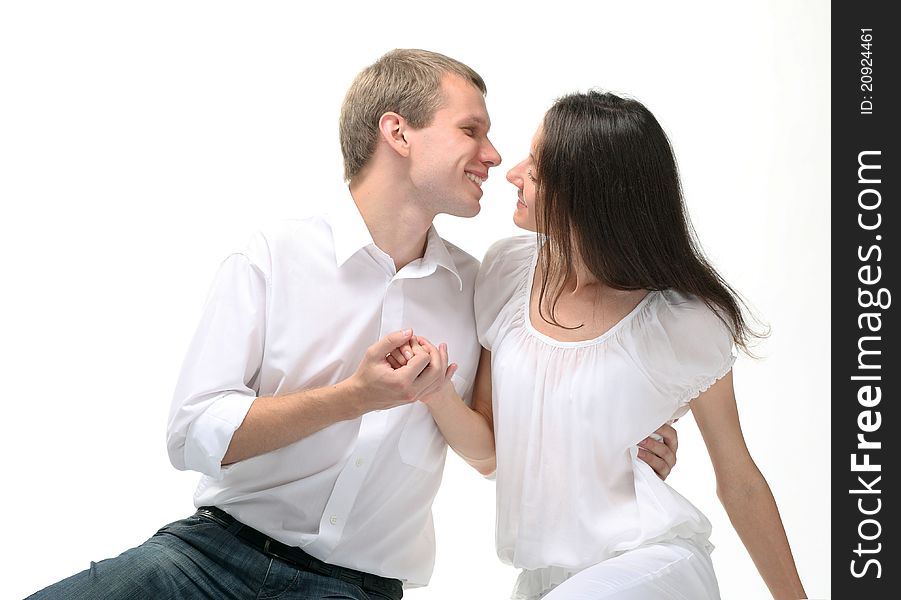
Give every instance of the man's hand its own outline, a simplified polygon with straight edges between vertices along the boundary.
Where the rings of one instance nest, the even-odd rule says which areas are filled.
[[[387,359],[393,351],[411,343],[413,337],[411,329],[391,333],[368,348],[356,372],[347,381],[358,391],[357,397],[365,403],[364,412],[386,409],[416,401],[423,393],[431,393],[435,387],[443,384],[446,367],[446,352],[444,356],[445,368],[440,368],[441,353],[435,350],[431,353],[422,349],[418,354],[411,352],[412,356],[396,368]],[[432,366],[433,361],[439,362],[439,366]]]
[[[425,354],[429,357],[429,365],[420,376],[420,378],[434,378],[434,383],[421,392],[418,399],[426,403],[430,402],[451,380],[458,367],[456,363],[448,364],[447,346],[443,343],[436,347],[423,336],[411,336],[409,341],[394,349],[385,356],[386,360],[393,369],[399,369],[408,364],[413,357]],[[438,377],[438,373],[443,373],[443,377]]]
[[[676,431],[670,424],[664,424],[648,437],[639,443],[638,457],[650,465],[663,481],[667,478],[676,463],[676,454],[678,446],[678,436]],[[661,438],[660,440],[654,439],[655,434]]]

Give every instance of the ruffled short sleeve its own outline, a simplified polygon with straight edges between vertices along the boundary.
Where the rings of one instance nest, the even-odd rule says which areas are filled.
[[[491,350],[506,313],[515,309],[511,301],[525,285],[537,246],[535,234],[503,239],[493,244],[488,250],[481,264],[476,280],[474,296],[474,304],[479,343],[486,349]]]
[[[689,402],[730,372],[736,358],[733,348],[733,336],[730,328],[718,315],[700,299],[694,296],[668,290],[662,292],[652,311],[647,314],[643,327],[645,335],[636,336],[636,345],[634,355],[641,363],[646,374],[658,388],[675,401],[676,419],[687,411]]]

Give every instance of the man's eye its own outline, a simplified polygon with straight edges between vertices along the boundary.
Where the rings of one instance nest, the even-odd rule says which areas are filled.
[[[463,132],[468,136],[472,137],[474,134],[474,130],[471,128],[462,128]]]

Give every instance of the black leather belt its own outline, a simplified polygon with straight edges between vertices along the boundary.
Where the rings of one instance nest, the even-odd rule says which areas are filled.
[[[214,521],[234,532],[236,536],[265,554],[288,563],[302,570],[337,579],[356,585],[364,590],[384,594],[396,600],[400,600],[404,594],[401,580],[382,577],[348,568],[326,563],[308,554],[298,547],[289,546],[271,538],[260,532],[239,522],[226,512],[216,507],[206,506],[198,508],[198,514]]]

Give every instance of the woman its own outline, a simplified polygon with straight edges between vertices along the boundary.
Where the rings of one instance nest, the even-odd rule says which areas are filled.
[[[743,443],[732,385],[733,345],[745,350],[755,334],[745,321],[737,295],[704,259],[693,239],[684,208],[674,156],[662,127],[641,103],[610,94],[591,92],[563,97],[548,111],[532,142],[530,156],[508,172],[507,179],[519,189],[515,224],[538,234],[499,241],[487,252],[476,284],[476,314],[483,351],[470,410],[449,385],[425,400],[449,444],[482,473],[497,472],[497,549],[501,560],[522,568],[513,598],[711,599],[720,597],[709,554],[710,523],[695,507],[656,476],[640,459],[635,446],[662,422],[674,420],[691,409],[705,441],[716,473],[718,495],[774,598],[805,598],[773,496]],[[434,348],[424,339],[413,351],[437,353],[446,362],[447,347]]]

